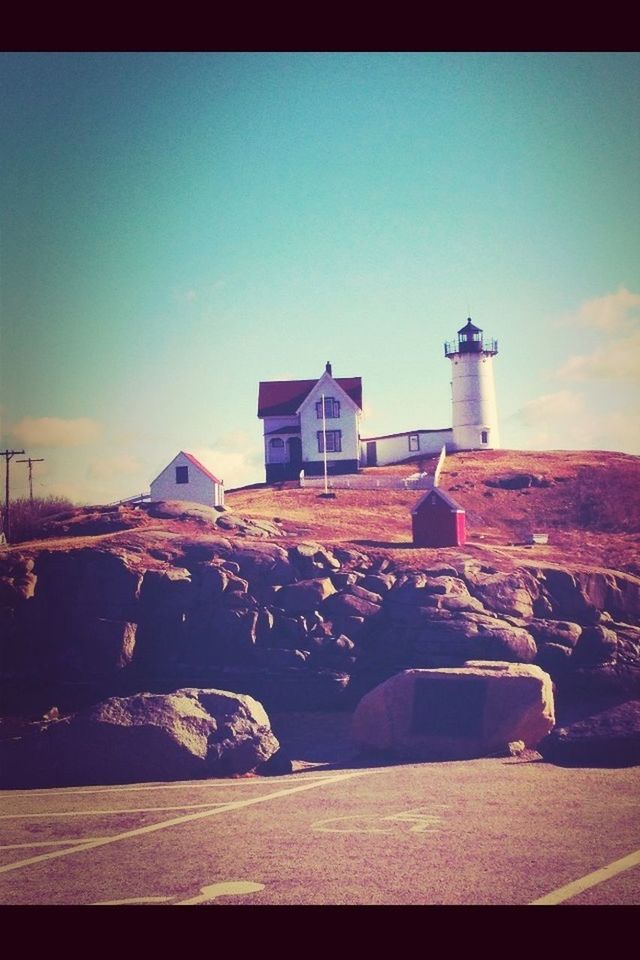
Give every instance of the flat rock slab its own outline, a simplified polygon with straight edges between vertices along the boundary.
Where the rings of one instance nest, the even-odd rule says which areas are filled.
[[[485,756],[506,750],[510,742],[521,741],[529,748],[540,742],[554,726],[554,705],[551,678],[537,666],[503,662],[471,661],[463,667],[405,670],[374,688],[359,703],[354,714],[351,733],[353,743],[362,750],[384,751],[403,759],[420,760],[462,759]]]
[[[175,780],[244,774],[270,759],[280,746],[272,732],[269,719],[261,704],[249,696],[211,689],[185,688],[169,694],[140,693],[130,697],[113,697],[70,717],[37,724],[25,735],[0,742],[0,786],[14,788]]]
[[[610,708],[566,726],[557,728],[541,743],[540,750],[545,760],[564,766],[587,766],[610,767],[640,765],[640,700],[632,700]]]

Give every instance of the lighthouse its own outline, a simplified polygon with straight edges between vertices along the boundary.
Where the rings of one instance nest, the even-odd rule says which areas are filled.
[[[468,318],[467,323],[457,332],[457,341],[444,343],[444,355],[452,361],[452,418],[454,450],[487,449],[499,448],[498,424],[493,371],[493,358],[498,352],[498,341],[484,339],[482,330]]]

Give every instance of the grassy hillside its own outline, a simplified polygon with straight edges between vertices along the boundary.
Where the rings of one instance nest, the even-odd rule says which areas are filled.
[[[337,490],[335,499],[322,499],[319,488],[301,489],[295,484],[256,485],[227,493],[228,515],[193,505],[174,504],[163,510],[130,506],[77,508],[49,522],[44,539],[14,545],[21,549],[42,547],[65,550],[81,546],[104,546],[128,552],[133,563],[138,559],[144,567],[161,566],[169,556],[180,556],[185,546],[196,541],[273,536],[268,532],[242,527],[243,519],[278,522],[274,528],[278,543],[285,547],[303,540],[315,540],[330,545],[340,544],[394,560],[407,569],[459,562],[470,557],[505,571],[521,564],[559,564],[582,569],[604,568],[640,574],[640,457],[604,452],[528,452],[503,450],[459,453],[446,458],[439,485],[466,509],[467,543],[463,548],[413,548],[410,511],[422,492],[398,490]],[[436,460],[416,458],[415,462],[363,470],[369,477],[406,476],[424,469],[432,474]],[[505,490],[490,484],[514,474],[528,474],[544,485]],[[528,541],[533,531],[548,533],[548,546],[529,546]],[[241,522],[233,531],[233,518]]]
[[[559,451],[533,452],[501,450],[457,453],[446,458],[439,485],[453,496],[467,512],[468,550],[531,561],[533,557],[552,562],[571,561],[640,572],[640,457],[600,451]],[[295,526],[300,535],[334,543],[346,541],[395,553],[402,549],[405,563],[409,558],[406,551],[411,542],[411,508],[420,496],[420,492],[393,490],[337,490],[335,500],[321,499],[318,489],[300,489],[291,484],[248,488],[227,494],[227,505],[251,517],[277,518]],[[365,469],[363,473],[374,477],[388,475],[406,476],[421,469],[433,472],[436,459],[416,458],[415,463]],[[517,473],[531,474],[550,484],[511,490],[488,486],[488,482]],[[549,533],[549,546],[531,548],[524,544],[533,530]],[[424,553],[445,557],[447,551],[414,550],[415,559],[424,562]]]

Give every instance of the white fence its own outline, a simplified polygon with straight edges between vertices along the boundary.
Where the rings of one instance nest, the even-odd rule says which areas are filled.
[[[403,490],[430,489],[433,484],[433,475],[424,473],[403,477],[385,476],[377,477],[355,474],[328,476],[327,483],[329,489],[351,489],[358,490],[391,489]],[[303,470],[300,474],[300,487],[324,488],[324,477],[305,477]]]

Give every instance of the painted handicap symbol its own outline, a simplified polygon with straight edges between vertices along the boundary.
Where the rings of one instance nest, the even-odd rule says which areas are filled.
[[[215,883],[201,887],[198,895],[184,900],[176,901],[171,905],[191,905],[209,903],[221,896],[236,896],[258,892],[264,889],[264,884],[248,881],[228,881]],[[135,897],[117,900],[101,901],[92,905],[157,904],[163,903],[167,904],[174,900],[174,896],[150,896],[146,897]]]
[[[426,833],[437,832],[444,823],[444,819],[438,815],[421,808],[417,808],[386,816],[358,814],[318,821],[312,825],[312,829],[319,832],[386,834],[397,832]]]

